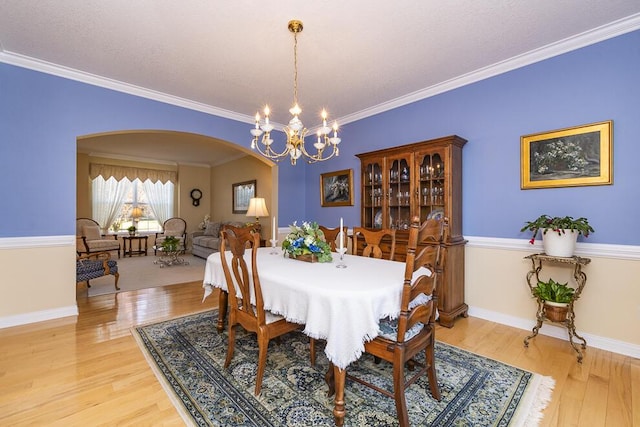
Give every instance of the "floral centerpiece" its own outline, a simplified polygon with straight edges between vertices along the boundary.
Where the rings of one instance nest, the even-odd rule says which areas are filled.
[[[329,245],[324,239],[324,235],[316,222],[303,222],[302,226],[298,226],[296,220],[290,227],[290,232],[286,237],[282,244],[282,248],[285,254],[289,254],[289,257],[296,258],[305,255],[316,255],[319,262],[332,262],[332,253]]]

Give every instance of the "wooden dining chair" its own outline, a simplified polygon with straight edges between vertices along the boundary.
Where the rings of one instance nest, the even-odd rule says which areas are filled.
[[[340,232],[340,227],[333,228],[329,228],[321,225],[319,225],[319,229],[324,233],[325,241],[330,245],[331,251],[336,252],[339,245],[340,244],[336,244],[337,239]],[[346,248],[348,244],[347,241],[348,231],[348,227],[344,226],[343,227],[344,238],[343,243],[344,247]]]
[[[281,316],[277,316],[264,309],[263,298],[258,271],[257,260],[257,252],[260,246],[260,235],[250,227],[240,228],[227,226],[221,233],[220,256],[227,286],[229,290],[228,295],[230,309],[228,323],[228,353],[223,367],[228,367],[233,357],[235,344],[235,325],[240,325],[248,331],[256,333],[259,350],[255,392],[255,396],[260,393],[266,362],[268,344],[270,340],[300,328],[299,324],[289,322]],[[244,258],[245,250],[251,250],[251,263],[249,266]],[[229,249],[231,253],[231,259],[227,260],[225,253]],[[237,288],[237,292],[232,291],[234,284]],[[250,300],[254,294],[254,303]]]
[[[365,343],[365,352],[393,364],[393,392],[347,373],[346,377],[395,399],[397,415],[401,427],[408,427],[409,423],[405,395],[405,390],[426,372],[432,397],[437,400],[442,399],[436,377],[434,348],[435,340],[435,317],[437,301],[436,285],[442,265],[442,252],[443,220],[426,220],[421,226],[417,217],[413,220],[409,233],[400,314],[397,319],[381,319],[379,335],[371,341]],[[405,365],[411,362],[412,368],[420,368],[409,379],[405,381]],[[426,360],[422,364],[413,358],[424,349]],[[414,278],[414,273],[423,267],[429,269],[431,275],[421,274]],[[427,244],[417,255],[418,244]]]
[[[371,229],[360,227],[353,227],[353,242],[352,253],[355,255],[378,258],[383,258],[383,252],[380,246],[383,238],[388,237],[391,239],[390,251],[387,259],[393,260],[395,255],[396,237],[396,229]],[[365,245],[361,252],[359,249],[359,240],[364,241]]]

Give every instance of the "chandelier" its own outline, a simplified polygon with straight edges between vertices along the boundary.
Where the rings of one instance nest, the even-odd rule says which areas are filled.
[[[327,113],[324,108],[321,113],[322,123],[316,133],[317,138],[313,146],[318,151],[311,155],[305,148],[305,138],[308,132],[299,117],[302,111],[298,104],[297,71],[297,34],[303,30],[303,22],[296,20],[291,20],[288,24],[288,30],[294,34],[294,106],[288,111],[293,116],[284,130],[287,140],[283,151],[278,152],[273,149],[274,140],[270,137],[274,127],[269,121],[270,110],[267,104],[264,109],[264,119],[262,123],[259,111],[255,117],[255,128],[250,130],[253,137],[250,147],[266,157],[277,162],[289,155],[292,165],[296,164],[299,157],[304,156],[309,164],[327,160],[340,154],[338,146],[341,140],[337,135],[338,125],[334,120],[333,128],[327,126]]]

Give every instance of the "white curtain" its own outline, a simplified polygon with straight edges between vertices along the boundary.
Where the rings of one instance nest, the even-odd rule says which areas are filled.
[[[92,180],[92,203],[93,219],[99,223],[105,233],[117,217],[122,209],[130,182],[126,178],[120,181],[116,181],[115,177],[111,177],[105,181],[102,177],[98,177]]]
[[[143,182],[143,187],[146,194],[149,206],[153,212],[157,221],[161,224],[173,216],[173,211],[174,185],[171,181],[167,181],[164,185],[161,181],[152,182],[148,179]]]

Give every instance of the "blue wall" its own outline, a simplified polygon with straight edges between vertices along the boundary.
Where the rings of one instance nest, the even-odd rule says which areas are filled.
[[[519,231],[524,222],[541,214],[587,216],[596,230],[588,242],[639,245],[640,233],[634,226],[640,215],[640,176],[637,165],[640,158],[640,142],[633,135],[640,135],[640,30],[622,36],[343,126],[340,158],[324,163],[292,167],[285,161],[279,166],[279,226],[283,227],[295,220],[314,219],[322,223],[337,224],[341,215],[349,226],[359,224],[359,198],[353,207],[325,208],[320,207],[319,173],[354,168],[355,187],[359,186],[357,153],[455,134],[470,140],[464,149],[463,186],[463,233],[470,236],[530,238]],[[136,129],[162,129],[193,132],[218,138],[248,147],[250,125],[0,63],[0,201],[0,237],[73,235],[75,231],[75,197],[76,137],[99,132]],[[614,120],[614,185],[571,188],[520,190],[520,136],[605,120]]]
[[[463,150],[463,234],[471,236],[514,238],[531,238],[528,234],[519,231],[526,220],[532,220],[540,214],[586,216],[596,231],[586,242],[640,245],[640,227],[636,228],[640,213],[640,140],[632,135],[640,135],[640,30],[516,70],[344,126],[342,136],[340,161],[308,170],[307,216],[322,222],[337,223],[336,217],[343,216],[347,224],[359,224],[358,198],[354,209],[322,208],[319,203],[318,174],[332,170],[353,168],[356,189],[359,185],[359,161],[353,156],[358,153],[454,134],[461,136],[469,141]],[[520,136],[585,124],[613,119],[614,137],[614,185],[524,190],[520,190]]]
[[[120,130],[145,129],[186,131],[210,136],[249,147],[251,137],[248,131],[250,125],[138,97],[0,63],[0,178],[3,184],[0,188],[2,207],[0,211],[0,237],[74,235],[76,212],[76,137],[94,133]],[[286,163],[280,170],[280,179],[288,191],[300,194],[304,186],[304,169],[290,167]],[[286,210],[293,218],[304,215],[304,206],[300,203]],[[283,222],[292,220],[283,216]]]

